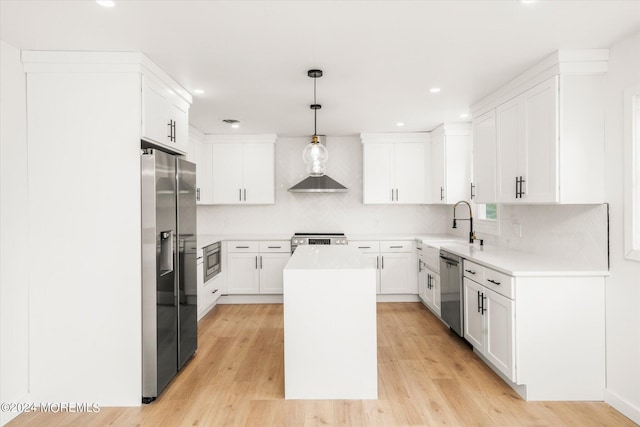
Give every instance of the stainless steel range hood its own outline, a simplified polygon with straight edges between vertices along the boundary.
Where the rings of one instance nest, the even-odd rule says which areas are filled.
[[[333,179],[326,175],[316,177],[314,176],[310,176],[288,189],[289,192],[310,193],[325,193],[348,192],[347,188]]]

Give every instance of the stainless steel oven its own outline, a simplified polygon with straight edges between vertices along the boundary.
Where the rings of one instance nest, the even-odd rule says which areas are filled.
[[[348,244],[346,236],[342,233],[295,233],[291,240],[291,252],[293,253],[298,245],[344,245]]]
[[[204,281],[205,283],[214,277],[221,272],[221,242],[216,242],[203,248],[203,258]]]

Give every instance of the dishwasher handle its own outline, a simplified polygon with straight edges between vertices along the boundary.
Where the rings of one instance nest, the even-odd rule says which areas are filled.
[[[448,264],[458,266],[460,262],[459,260],[450,258],[442,255],[441,253],[440,258],[441,260]]]

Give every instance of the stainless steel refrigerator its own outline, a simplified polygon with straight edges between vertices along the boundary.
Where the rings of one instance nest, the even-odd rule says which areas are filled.
[[[158,396],[195,352],[197,347],[197,293],[196,270],[196,204],[195,165],[180,158],[156,149],[144,149],[141,158],[142,254],[142,402],[150,403]]]

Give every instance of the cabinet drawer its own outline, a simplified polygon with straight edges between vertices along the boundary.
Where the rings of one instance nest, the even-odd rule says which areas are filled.
[[[349,241],[348,245],[354,247],[360,251],[364,253],[378,253],[380,250],[380,243],[377,241]]]
[[[513,277],[497,271],[487,268],[485,268],[484,275],[484,281],[483,285],[488,288],[493,290],[498,293],[508,298],[513,299],[514,297],[514,279]]]
[[[259,241],[259,249],[261,253],[273,252],[277,252],[290,253],[291,251],[291,241]]]
[[[468,278],[480,284],[484,284],[485,267],[465,259],[463,262],[463,275]]]
[[[227,252],[259,252],[259,242],[253,241],[227,241]]]
[[[203,293],[202,297],[204,301],[202,306],[207,307],[213,302],[217,299],[220,294],[220,290],[219,285],[221,284],[220,280],[212,279],[204,284],[202,291]]]
[[[415,241],[380,241],[380,252],[412,252],[415,247]]]

